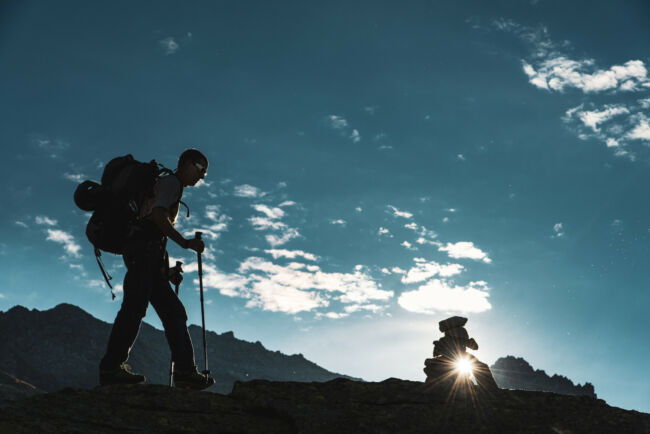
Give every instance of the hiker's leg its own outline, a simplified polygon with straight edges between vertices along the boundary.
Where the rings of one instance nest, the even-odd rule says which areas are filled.
[[[123,299],[121,307],[114,322],[108,344],[106,353],[100,364],[100,369],[112,369],[125,362],[128,358],[131,348],[137,337],[142,319],[145,315],[152,290],[152,263],[149,250],[146,243],[139,242],[129,245],[124,255],[124,261],[127,267],[127,272],[125,276],[123,287]]]
[[[178,370],[188,370],[194,368],[195,364],[193,346],[186,324],[187,320],[187,316],[185,308],[171,287],[168,281],[163,276],[157,283],[152,292],[151,303],[160,318],[164,328],[166,337],[170,348],[175,366]]]

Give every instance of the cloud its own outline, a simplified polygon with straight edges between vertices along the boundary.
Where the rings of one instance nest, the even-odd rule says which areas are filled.
[[[416,290],[412,291],[407,291],[401,294],[398,299],[398,304],[407,311],[426,314],[447,313],[477,313],[492,309],[488,300],[489,296],[487,284],[482,281],[472,282],[465,286],[454,286],[445,280],[434,279],[421,286]]]
[[[418,248],[417,247],[413,247],[412,244],[407,241],[403,241],[400,245],[404,247],[409,250],[418,250]]]
[[[642,118],[639,122],[626,136],[631,139],[639,140],[643,140],[650,141],[650,124],[648,118]]]
[[[272,234],[266,235],[265,238],[272,247],[276,247],[285,244],[292,239],[301,236],[297,229],[291,228],[287,228],[281,236],[279,236]]]
[[[448,256],[455,259],[466,258],[477,260],[480,260],[486,263],[491,263],[492,261],[485,252],[474,246],[473,242],[466,242],[462,241],[455,243],[447,243],[446,246],[440,246],[438,250],[441,251],[447,252]]]
[[[84,180],[88,178],[83,174],[79,173],[73,173],[65,172],[63,175],[64,178],[71,181],[76,183],[80,183],[84,181]]]
[[[348,124],[347,120],[340,116],[334,115],[329,115],[328,118],[330,122],[330,126],[334,129],[342,129],[347,128]]]
[[[594,138],[606,145],[618,157],[625,157],[632,161],[636,161],[636,154],[627,148],[634,140],[650,140],[650,126],[645,112],[648,108],[646,98],[638,99],[636,103],[616,104],[607,103],[603,98],[611,98],[615,95],[650,91],[650,79],[646,65],[642,60],[633,59],[604,68],[597,65],[596,60],[589,58],[576,58],[570,54],[571,45],[567,40],[560,44],[553,41],[545,27],[532,28],[501,19],[493,23],[497,29],[513,33],[528,44],[530,51],[526,59],[521,61],[522,69],[532,85],[551,93],[562,93],[569,89],[577,89],[589,97],[599,94],[605,94],[592,102],[588,101],[567,111],[562,120],[573,128],[579,139],[584,140]]]
[[[29,228],[29,226],[25,223],[22,221],[15,221],[14,223],[19,226],[20,226],[24,228]]]
[[[184,236],[193,236],[196,231],[200,231],[211,240],[215,240],[220,237],[220,233],[228,230],[228,225],[232,218],[226,215],[221,213],[221,209],[219,205],[206,205],[204,216],[210,221],[210,223],[198,226],[189,231],[184,232]]]
[[[46,229],[47,235],[46,240],[55,242],[56,243],[63,244],[65,251],[70,255],[76,258],[80,257],[79,253],[81,249],[80,245],[76,243],[74,237],[70,234],[64,231],[57,229]]]
[[[58,224],[57,220],[49,218],[50,217],[44,216],[36,216],[35,219],[36,224],[41,225],[51,226],[55,226]]]
[[[392,237],[392,235],[390,235],[390,231],[387,228],[381,227],[378,230],[378,236],[387,235]]]
[[[419,227],[416,222],[412,222],[404,225],[405,228],[416,231],[420,228]]]
[[[296,205],[296,202],[292,201],[284,201],[277,206],[281,207],[292,206]]]
[[[363,208],[359,206],[355,208],[355,211],[361,213],[363,210]]]
[[[360,132],[356,129],[351,129],[349,124],[347,120],[341,116],[337,115],[327,115],[327,121],[330,127],[331,128],[339,131],[342,136],[347,137],[352,140],[353,143],[358,143],[361,139]]]
[[[400,274],[405,274],[406,272],[406,270],[404,270],[398,267],[392,267],[391,270],[393,273]]]
[[[251,198],[258,198],[262,197],[266,195],[266,193],[261,191],[260,189],[254,186],[248,184],[239,185],[234,187],[234,193],[233,191],[234,196],[238,197]]]
[[[47,153],[48,153],[51,158],[57,158],[61,153],[69,148],[70,144],[66,141],[62,139],[56,138],[51,138],[41,134],[35,133],[29,135],[29,140],[32,145],[38,149]]]
[[[389,206],[387,207],[391,209],[394,216],[408,219],[412,218],[413,214],[409,212],[405,211],[401,211],[395,207],[391,205],[387,205]]]
[[[166,55],[170,55],[175,53],[180,47],[173,37],[168,37],[158,41],[159,45],[163,50]]]
[[[465,268],[459,264],[440,264],[434,261],[428,261],[423,258],[414,258],[415,265],[402,277],[401,282],[407,284],[419,282],[429,279],[437,275],[443,277],[450,277],[461,273]]]
[[[272,208],[266,205],[262,204],[255,204],[251,206],[255,209],[255,210],[264,214],[270,219],[279,219],[285,216],[285,212],[280,208]]]
[[[335,225],[346,226],[347,222],[343,219],[336,219],[334,220],[330,220],[330,224]]]
[[[317,258],[314,254],[305,252],[301,250],[292,250],[292,251],[284,249],[269,249],[264,252],[271,255],[275,259],[282,257],[290,259],[294,259],[297,257],[302,257],[305,259],[316,262]]]
[[[554,234],[553,237],[555,238],[559,238],[564,237],[565,234],[563,226],[563,223],[559,222],[560,223],[556,223],[553,227]]]
[[[329,306],[332,298],[344,304],[360,306],[355,311],[366,305],[368,310],[377,310],[368,302],[377,301],[385,301],[393,297],[393,292],[384,290],[365,273],[361,269],[350,273],[326,273],[317,266],[294,262],[284,265],[279,265],[259,257],[249,257],[240,264],[236,273],[223,273],[211,264],[204,264],[204,287],[217,289],[224,295],[248,299],[246,306],[250,308],[258,307],[264,310],[292,314],[304,311],[310,311]],[[194,271],[197,267],[196,262],[185,266],[185,271]]]

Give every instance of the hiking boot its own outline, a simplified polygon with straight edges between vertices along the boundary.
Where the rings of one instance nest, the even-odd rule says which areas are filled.
[[[100,368],[100,386],[119,384],[138,384],[146,381],[146,378],[142,375],[136,374],[131,372],[131,367],[126,364],[122,364],[117,368],[109,370],[103,369]]]
[[[215,383],[214,379],[197,371],[196,367],[194,367],[188,371],[174,371],[174,383],[176,387],[187,389],[202,390],[213,385]]]

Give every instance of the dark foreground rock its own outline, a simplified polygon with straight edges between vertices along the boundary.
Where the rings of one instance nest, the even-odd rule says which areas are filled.
[[[276,382],[261,380],[236,383],[231,395],[180,390],[157,385],[115,386],[87,390],[70,388],[25,399],[8,408],[0,409],[0,432],[22,433],[41,432],[185,432],[346,433],[350,432],[403,433],[437,432],[446,433],[511,433],[650,433],[650,415],[608,406],[604,401],[581,396],[566,396],[543,392],[504,390],[490,393],[457,391],[453,393],[418,382],[389,379],[379,383],[362,382],[340,379],[324,383]]]

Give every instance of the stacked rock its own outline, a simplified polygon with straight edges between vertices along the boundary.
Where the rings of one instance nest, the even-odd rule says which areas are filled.
[[[488,366],[466,351],[467,349],[478,350],[478,344],[468,333],[464,326],[469,319],[459,316],[454,316],[439,322],[439,331],[445,334],[441,339],[434,341],[433,358],[426,359],[424,371],[427,376],[426,384],[441,384],[446,383],[453,384],[463,383],[472,388],[474,384],[470,378],[470,374],[466,372],[461,372],[457,370],[458,361],[464,359],[471,367],[471,372],[478,387],[493,390],[499,389]]]

